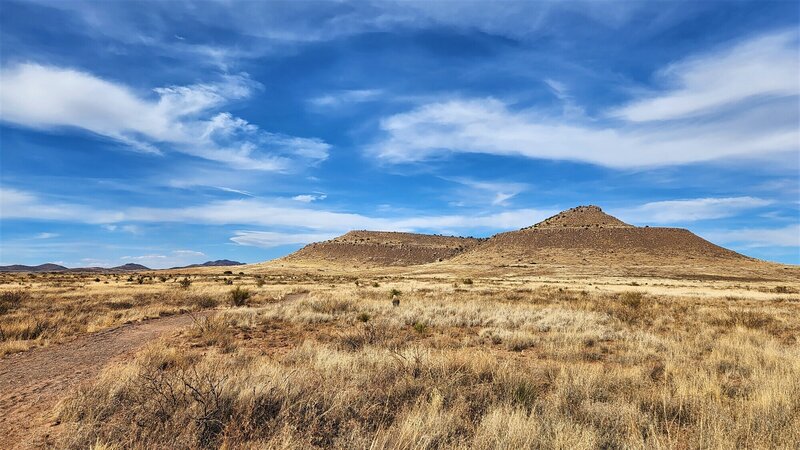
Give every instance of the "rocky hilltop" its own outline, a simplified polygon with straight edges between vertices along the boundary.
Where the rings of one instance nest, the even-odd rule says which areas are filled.
[[[327,241],[310,244],[292,254],[282,258],[282,261],[292,263],[335,263],[360,266],[410,266],[447,260],[478,245],[480,239],[459,237],[398,232],[369,231],[362,230],[350,232]]]

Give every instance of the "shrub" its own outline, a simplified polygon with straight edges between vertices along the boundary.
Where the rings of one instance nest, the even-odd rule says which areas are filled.
[[[372,285],[372,287],[376,288],[381,286],[380,285],[378,282],[373,282]]]
[[[467,285],[471,285],[473,284],[473,280],[471,278],[467,278],[462,281],[462,283]]]
[[[233,273],[232,271],[228,270],[227,270],[222,273],[225,275],[232,275]]]
[[[259,277],[255,280],[257,287],[261,287],[265,285],[265,281],[263,278]]]
[[[248,290],[238,286],[230,292],[231,305],[237,307],[245,306],[250,298],[252,293]]]
[[[398,297],[402,295],[402,293],[400,290],[393,288],[389,291],[388,296],[388,298],[391,299],[395,297],[396,296]]]
[[[187,278],[185,278],[179,282],[180,286],[185,289],[187,289],[191,286],[192,282],[192,281]]]
[[[212,308],[216,307],[218,305],[218,301],[214,298],[208,295],[202,295],[193,297],[191,301],[193,305],[201,309],[205,309]]]
[[[643,294],[641,292],[631,291],[622,292],[619,296],[619,299],[622,304],[632,309],[639,309],[642,305]]]
[[[369,321],[371,317],[368,313],[363,312],[359,314],[358,313],[357,320],[358,320],[365,323]]]
[[[0,294],[0,314],[3,314],[11,310],[16,308],[20,305],[22,301],[26,300],[29,296],[28,292],[20,290],[14,291],[5,291]]]
[[[426,323],[422,322],[416,322],[413,324],[413,328],[417,333],[422,334],[423,334],[428,330],[428,326]]]

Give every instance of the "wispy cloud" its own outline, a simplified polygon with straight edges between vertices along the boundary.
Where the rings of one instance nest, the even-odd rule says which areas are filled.
[[[292,197],[293,200],[304,203],[309,203],[326,199],[327,195],[323,193],[315,193],[313,194],[303,194]]]
[[[705,198],[674,200],[651,202],[632,208],[613,211],[622,219],[629,222],[645,224],[650,223],[659,224],[678,223],[727,218],[736,216],[745,211],[756,209],[773,204],[773,201],[754,197],[744,197],[712,198]]]
[[[554,210],[521,209],[490,214],[452,215],[430,215],[410,213],[406,216],[374,217],[361,214],[325,210],[294,206],[286,201],[251,198],[210,202],[198,205],[176,208],[153,208],[135,207],[116,210],[103,210],[76,203],[51,203],[33,194],[17,190],[2,189],[0,197],[3,202],[0,206],[0,220],[29,219],[107,225],[122,223],[176,223],[218,225],[241,225],[300,228],[330,232],[341,232],[353,229],[366,229],[395,231],[440,230],[475,228],[499,229],[518,228],[529,225],[552,214]]]
[[[54,238],[60,236],[60,234],[56,233],[47,232],[43,232],[38,234],[33,238],[38,239],[49,239]]]
[[[260,231],[250,231],[245,230],[241,231],[236,231],[234,236],[229,239],[241,245],[252,246],[263,248],[271,248],[285,245],[302,244],[327,240],[336,236],[336,233],[288,233]]]
[[[234,193],[242,195],[249,197],[254,197],[254,194],[251,193],[247,191],[236,189],[225,187],[215,186],[215,188],[223,191],[226,192]]]
[[[156,268],[156,269],[173,267],[199,263],[203,262],[205,255],[203,252],[188,250],[176,250],[163,254],[156,254],[134,255],[136,256],[127,255],[120,258],[122,262],[130,262],[144,265],[150,268]]]
[[[750,39],[730,48],[682,61],[669,66],[657,74],[669,86],[665,91],[637,100],[612,112],[617,116],[630,121],[639,122],[687,118],[733,106],[740,101],[759,96],[800,96],[800,65],[798,39],[799,35],[796,29]]]
[[[488,203],[494,206],[504,206],[508,204],[508,200],[529,189],[529,185],[522,183],[490,181],[461,177],[442,177],[443,179],[457,183],[462,186],[467,187],[466,192],[457,192],[462,200],[450,202],[460,206],[464,206],[471,203],[475,203],[476,199],[482,203]]]
[[[309,103],[314,106],[320,108],[328,108],[351,104],[368,102],[378,100],[383,93],[383,90],[373,89],[363,89],[359,90],[343,90],[330,93],[310,99]]]
[[[712,230],[699,233],[711,241],[716,243],[730,245],[736,245],[745,248],[776,247],[796,247],[800,252],[800,224],[794,224],[779,228],[746,228],[731,230]]]
[[[798,98],[800,73],[796,32],[754,38],[739,45],[730,51],[676,64],[668,70],[683,80],[682,88],[655,98],[647,97],[614,111],[623,121],[562,120],[535,109],[518,109],[513,105],[495,98],[466,98],[429,103],[382,119],[380,123],[381,136],[366,152],[386,163],[411,163],[462,153],[475,153],[545,159],[577,161],[617,168],[632,168],[683,164],[732,158],[769,158],[776,154],[791,155],[798,151],[800,139]],[[564,85],[552,80],[545,80],[559,98],[567,96]],[[670,120],[701,113],[718,112],[704,120]],[[728,106],[753,96],[760,100],[735,109]],[[762,74],[761,78],[751,81],[755,74]]]
[[[310,163],[326,160],[330,146],[319,139],[290,136],[263,131],[257,126],[226,112],[214,111],[230,102],[248,97],[261,86],[245,74],[221,76],[221,81],[215,83],[162,87],[153,90],[158,98],[154,99],[139,96],[128,86],[99,78],[89,73],[71,69],[27,63],[1,69],[0,104],[3,110],[2,121],[33,128],[75,127],[117,140],[139,151],[158,154],[167,149],[222,163],[241,169],[283,171],[290,169],[297,159]]]

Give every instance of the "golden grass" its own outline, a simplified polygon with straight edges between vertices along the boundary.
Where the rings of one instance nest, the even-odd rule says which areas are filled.
[[[266,284],[262,278],[237,276],[195,275],[182,276],[110,274],[52,274],[46,275],[0,274],[0,356],[62,341],[82,334],[95,332],[132,322],[226,305],[234,299],[234,291],[238,292],[236,300],[241,301],[242,292],[248,292],[249,298],[245,300],[256,304],[274,300],[297,288],[281,284]],[[192,281],[185,287],[180,284],[185,278]]]
[[[800,443],[800,301],[786,292],[772,300],[704,291],[695,296],[668,295],[659,289],[592,290],[582,286],[554,286],[475,278],[467,287],[450,279],[325,280],[315,286],[302,278],[309,295],[301,300],[252,302],[249,307],[226,309],[177,336],[150,346],[128,363],[110,367],[94,383],[81,388],[62,403],[57,414],[65,427],[58,445],[67,448],[449,448],[498,449],[533,448],[579,449],[584,448],[797,448]],[[387,294],[391,288],[400,290],[400,305],[394,308]]]

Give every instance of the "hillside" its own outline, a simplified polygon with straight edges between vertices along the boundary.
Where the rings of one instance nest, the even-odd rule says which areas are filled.
[[[0,266],[0,272],[28,272],[32,273],[49,272],[126,272],[147,271],[152,270],[147,267],[139,264],[129,263],[119,266],[107,268],[105,267],[89,267],[69,268],[60,265],[49,263],[36,266],[18,265]]]
[[[18,264],[14,265],[0,266],[0,272],[29,272],[33,273],[38,272],[57,272],[69,270],[68,268],[57,264],[47,263],[35,266],[21,265]]]
[[[644,265],[683,264],[693,262],[720,262],[751,261],[750,258],[711,243],[685,229],[654,227],[635,227],[605,213],[597,206],[581,206],[563,212],[534,225],[520,230],[501,233],[495,235],[478,246],[454,258],[452,263],[492,265],[514,264],[623,265]]]
[[[479,243],[480,239],[458,237],[395,232],[365,231],[352,231],[331,240],[310,244],[278,261],[282,262],[302,264],[319,263],[374,267],[381,266],[406,266],[423,264],[446,260],[473,247]]]

